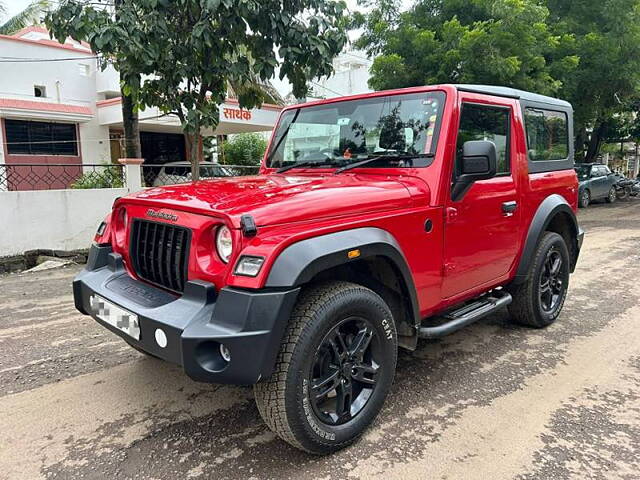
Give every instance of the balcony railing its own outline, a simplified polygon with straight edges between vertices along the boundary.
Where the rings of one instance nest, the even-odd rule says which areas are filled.
[[[107,164],[62,164],[31,163],[27,164],[0,164],[0,191],[18,191],[41,190],[111,188],[123,188],[126,184],[125,171],[123,165]]]

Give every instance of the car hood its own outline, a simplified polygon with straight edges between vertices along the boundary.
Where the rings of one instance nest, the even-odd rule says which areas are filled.
[[[259,226],[278,224],[314,219],[356,215],[408,207],[420,196],[423,205],[429,202],[429,191],[425,183],[414,177],[397,178],[380,175],[365,175],[351,174],[311,176],[265,175],[214,179],[152,188],[127,196],[125,202],[212,215],[224,215],[229,217],[235,227],[239,227],[241,215],[250,214]]]

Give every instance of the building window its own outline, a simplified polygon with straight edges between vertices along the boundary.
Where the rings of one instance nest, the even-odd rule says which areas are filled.
[[[6,119],[5,124],[7,154],[76,156],[78,155],[77,140],[77,128],[76,124],[27,121]]]
[[[80,75],[85,76],[89,76],[90,72],[90,66],[86,64],[80,63],[78,66],[80,74]]]
[[[40,97],[45,98],[46,96],[46,87],[44,86],[34,85],[34,96],[40,98]]]
[[[528,151],[529,159],[533,161],[559,160],[568,158],[569,152],[567,121],[567,114],[563,112],[547,110],[535,108],[525,108],[525,122],[528,146]]]

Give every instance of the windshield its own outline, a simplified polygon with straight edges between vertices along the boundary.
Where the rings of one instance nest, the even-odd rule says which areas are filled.
[[[576,172],[579,180],[585,180],[589,178],[591,167],[590,165],[582,165],[580,166],[576,166],[575,169]]]
[[[370,158],[379,157],[379,161],[370,162],[366,167],[411,167],[426,166],[431,163],[431,156],[435,151],[445,97],[444,93],[434,91],[345,101],[290,110],[284,112],[276,130],[267,160],[267,167],[280,168],[304,163],[306,167],[322,166],[341,167]]]

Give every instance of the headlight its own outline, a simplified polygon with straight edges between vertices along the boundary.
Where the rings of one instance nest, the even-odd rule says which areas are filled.
[[[233,245],[231,232],[228,227],[222,226],[217,229],[216,238],[216,245],[217,253],[224,263],[228,263],[233,251]]]
[[[238,262],[235,269],[235,274],[238,275],[253,277],[257,276],[265,260],[263,257],[247,256],[242,256]]]

